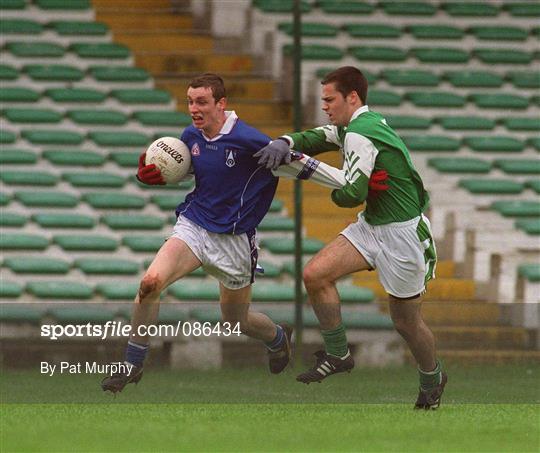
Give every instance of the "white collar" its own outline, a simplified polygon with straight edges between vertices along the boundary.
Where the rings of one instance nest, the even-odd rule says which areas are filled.
[[[352,121],[362,114],[369,111],[368,105],[364,105],[356,110],[351,117],[350,122]]]
[[[214,138],[210,138],[205,135],[203,131],[201,132],[206,141],[215,141],[219,139],[224,135],[229,134],[236,123],[238,117],[234,111],[225,111],[226,120],[218,134]]]

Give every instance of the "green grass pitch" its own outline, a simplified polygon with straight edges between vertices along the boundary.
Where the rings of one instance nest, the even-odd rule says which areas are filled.
[[[1,377],[1,424],[0,451],[48,451],[52,452],[93,451],[232,451],[237,452],[260,451],[422,451],[538,452],[540,448],[540,366],[449,367],[449,380],[442,407],[437,411],[412,411],[417,383],[414,367],[374,369],[356,368],[352,374],[333,376],[321,384],[302,385],[294,381],[294,370],[275,377],[260,369],[209,371],[168,371],[148,368],[140,385],[129,386],[116,398],[102,393],[98,386],[100,377],[93,375],[42,376],[33,371],[3,371]]]

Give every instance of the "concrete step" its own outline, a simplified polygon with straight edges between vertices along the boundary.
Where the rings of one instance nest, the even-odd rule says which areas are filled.
[[[500,350],[533,349],[534,343],[534,337],[530,332],[523,328],[506,326],[443,326],[435,326],[432,330],[436,340],[437,348],[448,350],[462,350],[495,349]]]
[[[441,301],[448,300],[459,300],[461,301],[474,300],[476,294],[475,281],[467,279],[445,278],[437,278],[427,284],[427,292],[425,296],[425,300]],[[364,278],[361,272],[353,278],[353,282],[358,285],[372,289],[378,298],[387,298],[387,293],[378,281],[371,278]]]
[[[257,125],[257,128],[270,137],[275,138],[280,136],[286,133],[291,131],[292,127],[292,121],[289,123],[286,122],[281,124],[277,122],[273,123],[269,123]]]
[[[92,0],[93,7],[96,9],[114,9],[118,8],[131,9],[135,8],[160,9],[171,9],[171,0],[102,0]]]
[[[214,46],[214,41],[212,37],[207,35],[196,34],[189,32],[185,33],[156,30],[144,31],[143,30],[136,32],[130,32],[114,31],[114,41],[127,46],[136,54],[143,52],[170,52],[172,48],[176,51],[193,51],[193,49],[204,52],[211,52]]]
[[[271,79],[255,78],[246,78],[232,77],[225,80],[227,95],[229,102],[235,102],[235,100],[270,100],[274,99],[274,90],[277,83]],[[179,106],[185,103],[188,86],[192,78],[189,78],[155,78],[156,87],[164,89],[170,92],[176,98]]]
[[[486,364],[536,364],[540,363],[540,350],[503,350],[489,349],[467,350],[450,350],[442,349],[437,352],[438,357],[442,360],[443,364],[471,364],[469,365]],[[408,360],[414,363],[412,356],[408,354]]]
[[[135,59],[136,65],[143,68],[156,75],[172,75],[177,74],[185,76],[193,75],[197,75],[204,72],[214,72],[219,74],[224,77],[235,75],[246,75],[252,72],[254,64],[251,56],[239,54],[230,55],[207,53],[187,52],[178,52],[170,47],[167,52],[158,53],[146,52],[135,52]]]
[[[154,11],[136,10],[134,11],[102,9],[100,8],[96,10],[96,21],[103,22],[107,24],[113,32],[129,30],[169,30],[184,31],[193,29],[193,20],[191,15],[187,14],[177,14]]]

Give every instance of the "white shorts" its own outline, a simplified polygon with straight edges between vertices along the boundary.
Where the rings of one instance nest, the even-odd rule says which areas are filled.
[[[255,230],[238,235],[211,233],[180,214],[177,220],[171,237],[177,238],[185,242],[201,263],[206,272],[216,278],[226,287],[230,289],[240,289],[253,283],[258,256],[258,251]]]
[[[435,277],[435,268],[437,260],[436,251],[429,220],[423,215],[408,221],[376,226],[369,225],[361,215],[357,222],[350,225],[341,232],[363,256],[371,267],[378,270],[379,279],[388,294],[401,298],[409,298],[421,293],[425,290],[425,283]]]

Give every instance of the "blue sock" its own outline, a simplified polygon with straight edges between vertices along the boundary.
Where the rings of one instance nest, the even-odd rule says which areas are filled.
[[[138,367],[142,366],[144,360],[148,350],[148,345],[142,345],[129,340],[128,343],[125,354],[125,361],[129,363]]]
[[[275,338],[270,342],[265,342],[265,344],[268,349],[272,351],[279,349],[283,342],[285,338],[284,330],[281,326],[277,325],[277,332]]]

